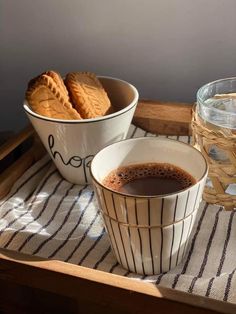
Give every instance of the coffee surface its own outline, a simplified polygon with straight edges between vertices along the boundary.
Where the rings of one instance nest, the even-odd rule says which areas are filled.
[[[150,196],[157,195],[161,195],[165,194],[174,193],[189,187],[197,182],[189,173],[184,170],[178,167],[171,164],[165,163],[146,163],[144,164],[137,164],[120,167],[112,171],[107,175],[103,181],[103,185],[115,191],[127,194],[134,195]]]

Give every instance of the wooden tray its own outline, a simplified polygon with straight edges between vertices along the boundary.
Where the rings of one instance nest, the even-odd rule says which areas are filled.
[[[0,249],[0,311],[4,313],[122,313],[216,313],[236,313],[236,305],[171,289],[140,281],[55,260],[47,260],[3,249]],[[4,144],[0,149],[0,168],[5,169],[0,175],[0,198],[7,194],[15,180],[21,176],[28,168],[42,156],[45,152],[31,127],[27,128]],[[172,135],[187,135],[191,134],[190,124],[192,105],[180,103],[166,103],[154,101],[143,101],[138,104],[133,123],[153,133]]]

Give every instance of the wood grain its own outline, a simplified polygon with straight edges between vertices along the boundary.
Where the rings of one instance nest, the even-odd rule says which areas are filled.
[[[179,291],[158,286],[152,283],[143,282],[120,276],[100,271],[55,260],[48,260],[2,249],[0,249],[0,280],[7,282],[26,286],[42,290],[71,298],[79,307],[81,313],[156,313],[158,308],[158,313],[204,313],[236,313],[236,305],[231,304]]]
[[[4,158],[18,146],[22,143],[28,138],[32,135],[33,135],[34,131],[31,125],[29,125],[17,134],[13,136],[2,145],[1,144],[0,151],[0,160],[2,160]]]
[[[11,188],[17,179],[20,178],[25,171],[38,160],[42,157],[45,152],[45,151],[41,143],[37,140],[36,140],[33,146],[18,159],[4,171],[0,174],[0,199],[1,199],[6,195],[8,194]],[[14,145],[11,146],[14,147]]]
[[[145,100],[139,102],[134,116],[133,123],[138,126],[150,132],[158,134],[173,135],[190,135],[191,131],[190,122],[191,122],[192,110],[193,104],[166,102]]]

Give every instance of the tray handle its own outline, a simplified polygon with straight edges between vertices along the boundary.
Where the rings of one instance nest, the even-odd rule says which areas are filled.
[[[34,163],[38,160],[45,154],[45,150],[31,125],[29,125],[17,134],[12,137],[3,144],[0,148],[0,162],[7,158],[21,145],[31,138],[32,138],[32,143],[28,149],[22,153],[20,155],[16,160],[16,157],[13,157],[13,161],[0,175],[0,199],[7,195],[10,190],[12,186],[19,177]]]

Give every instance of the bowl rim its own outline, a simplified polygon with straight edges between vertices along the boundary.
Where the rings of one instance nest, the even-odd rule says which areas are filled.
[[[95,118],[77,120],[77,119],[70,120],[64,119],[60,119],[52,118],[40,115],[31,110],[26,99],[24,100],[23,107],[26,113],[34,117],[35,118],[43,120],[50,122],[60,123],[69,124],[81,124],[95,122],[100,122],[100,121],[112,119],[125,113],[129,111],[134,108],[137,104],[138,103],[139,95],[138,91],[136,87],[130,83],[124,80],[113,77],[107,76],[97,76],[98,78],[102,78],[122,82],[129,86],[133,91],[134,93],[134,98],[130,104],[124,108],[118,111],[108,115]]]

